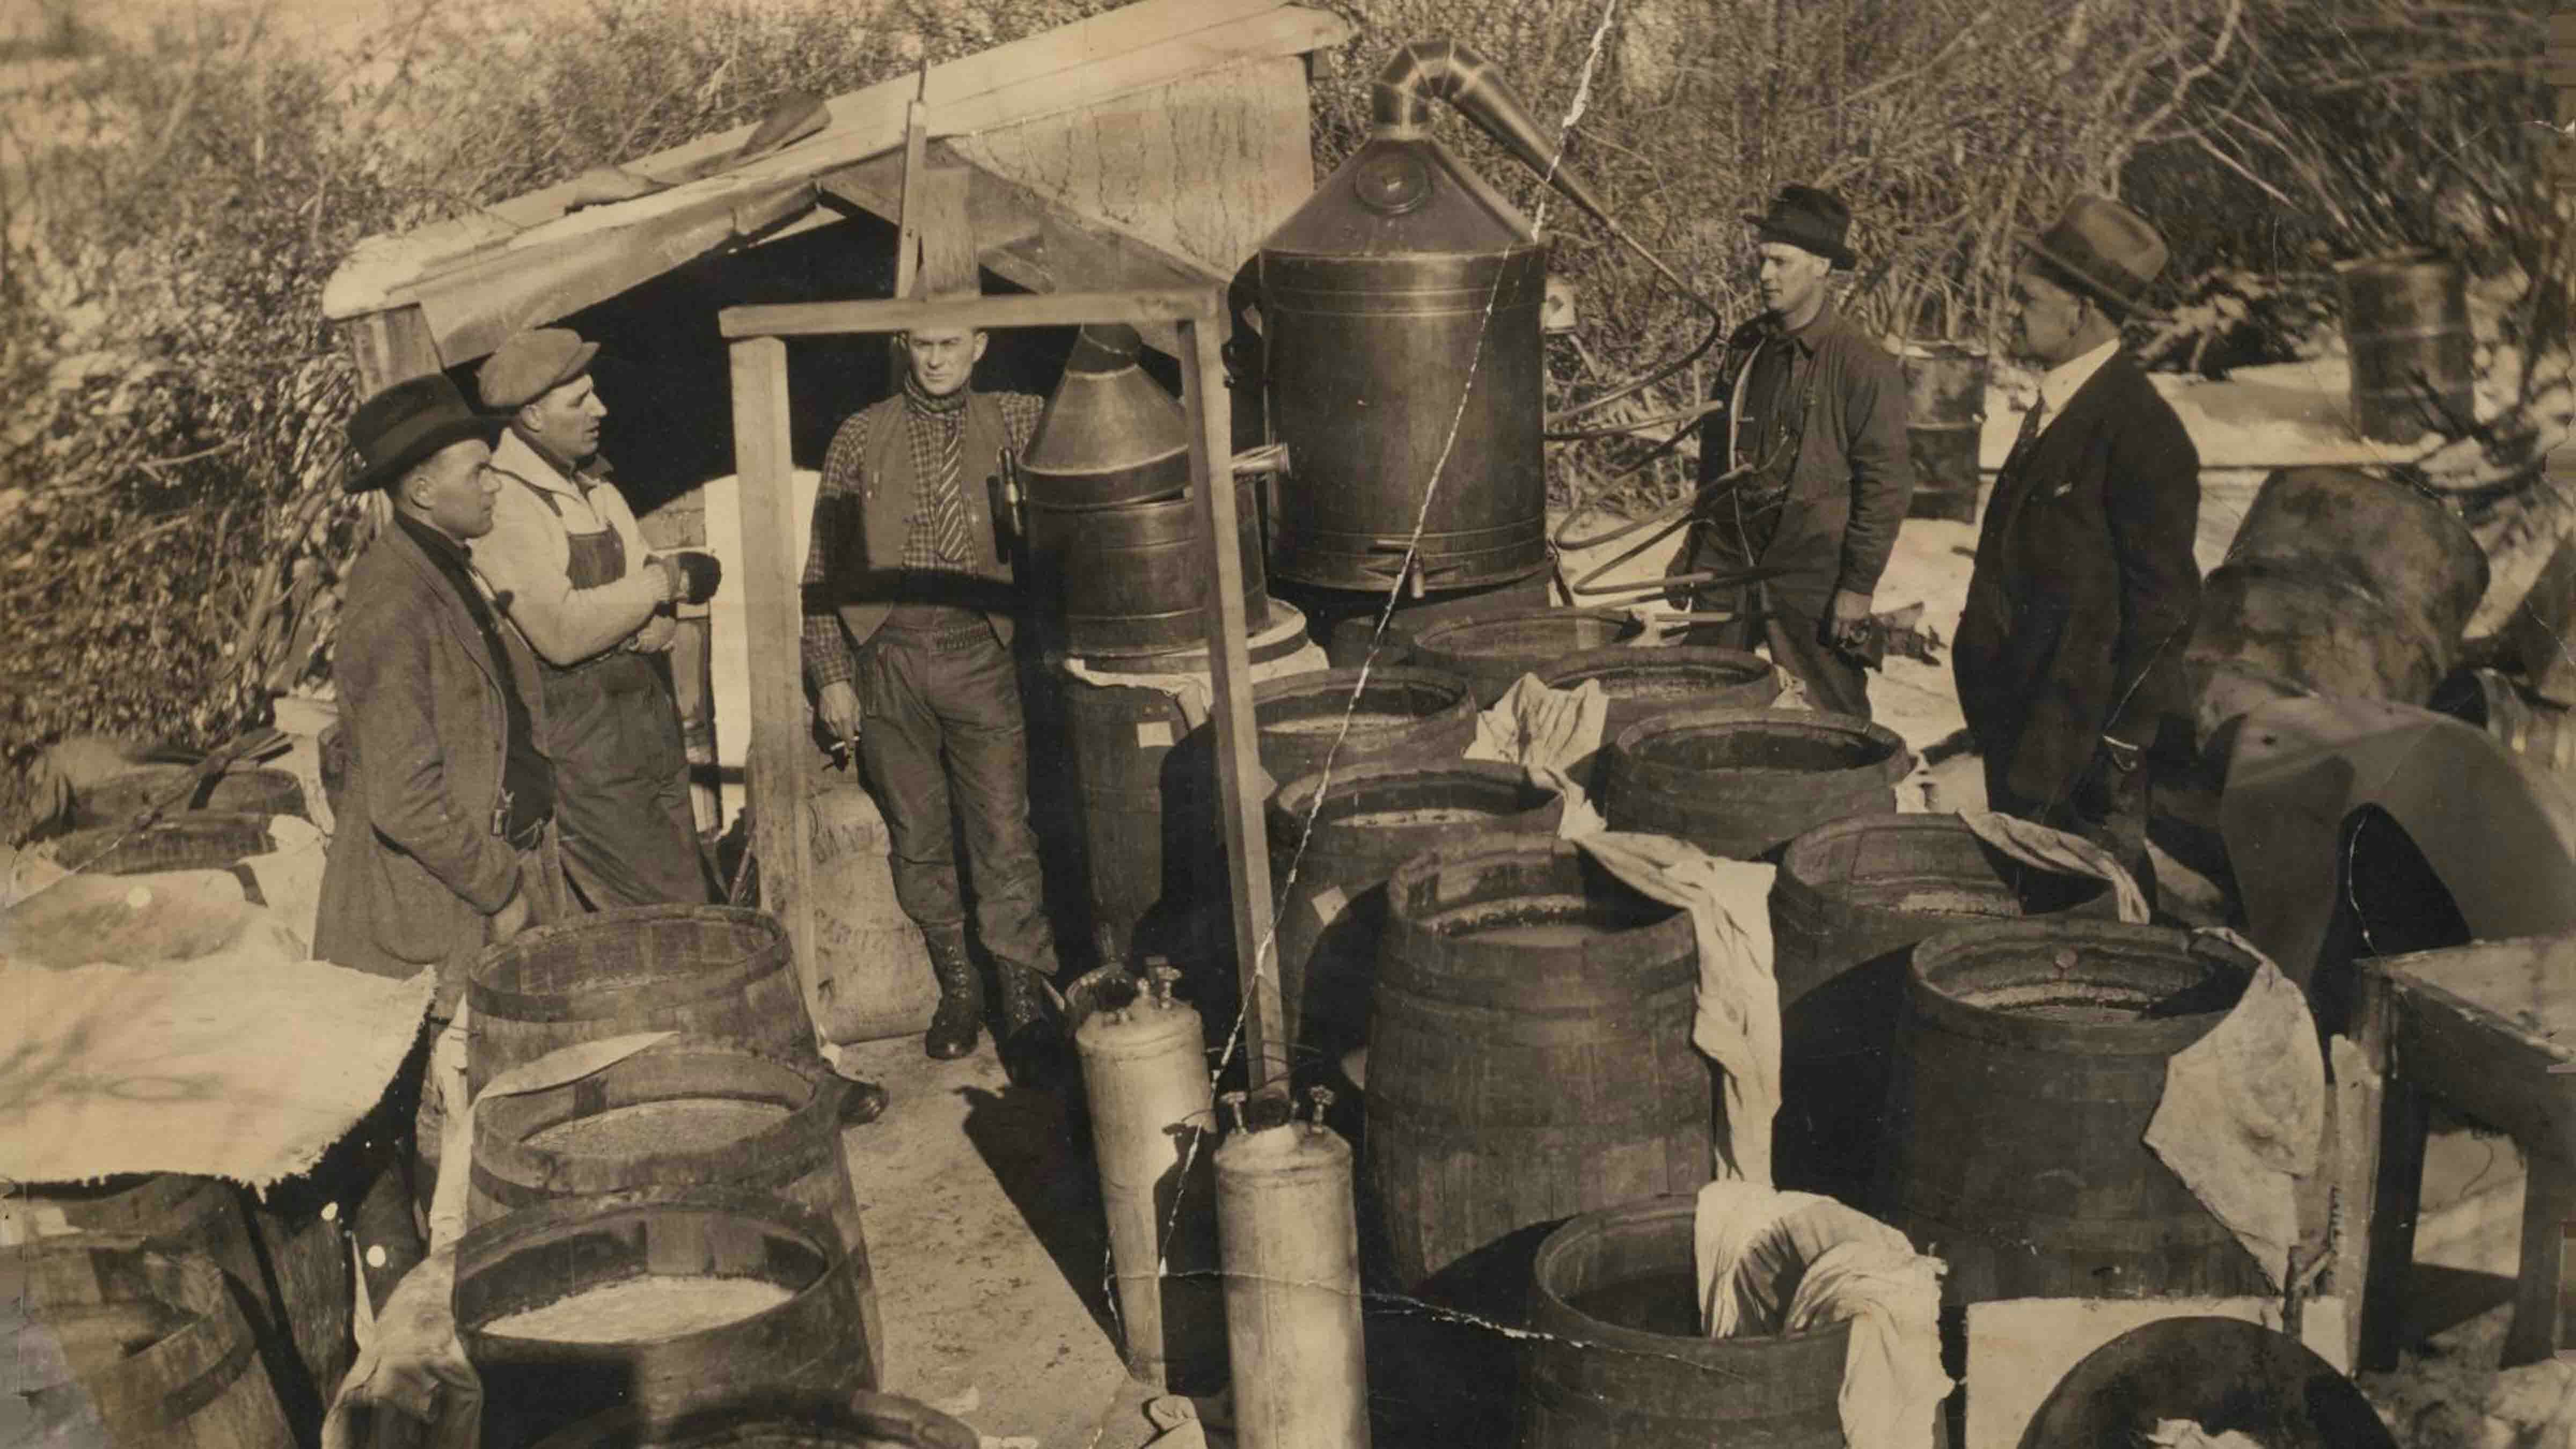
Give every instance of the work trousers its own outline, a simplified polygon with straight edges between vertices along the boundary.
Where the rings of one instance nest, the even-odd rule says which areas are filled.
[[[1043,908],[1043,880],[1030,812],[1027,735],[1014,658],[978,617],[964,626],[936,632],[880,628],[858,652],[854,689],[864,717],[859,746],[863,771],[887,823],[896,900],[911,919],[934,938],[961,934],[966,915],[955,848],[962,835],[978,937],[995,960],[1052,978],[1058,962]]]
[[[712,898],[689,795],[689,769],[672,689],[657,658],[616,650],[572,668],[545,670],[548,750],[556,765],[564,870],[583,901],[596,910],[663,904],[705,905]]]
[[[1779,605],[1760,584],[1693,599],[1693,611],[1733,607],[1733,618],[1715,622],[1716,645],[1748,652],[1764,643],[1774,664],[1799,680],[1813,709],[1868,720],[1871,716],[1864,668],[1825,640],[1822,621]]]

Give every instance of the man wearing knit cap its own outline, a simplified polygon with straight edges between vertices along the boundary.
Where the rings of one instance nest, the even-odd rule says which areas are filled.
[[[962,834],[978,936],[999,970],[1002,1060],[1016,1080],[1031,1081],[1052,1071],[1054,1030],[1046,993],[1058,961],[1042,907],[1042,878],[1029,807],[1027,738],[1012,649],[1018,590],[996,534],[986,481],[1026,446],[1045,405],[1037,395],[977,392],[970,377],[988,342],[981,331],[941,327],[914,330],[903,339],[906,371],[901,391],[849,417],[834,436],[822,470],[804,575],[803,658],[820,717],[833,738],[853,746],[887,822],[897,902],[925,934],[942,998],[923,1045],[932,1059],[962,1058],[976,1045],[984,1010],[982,981],[968,953],[965,909],[953,839]]]
[[[509,613],[541,660],[549,730],[547,744],[559,770],[565,862],[573,887],[592,909],[710,901],[711,891],[688,794],[688,768],[665,658],[675,632],[674,607],[704,601],[717,586],[717,561],[701,551],[651,555],[599,452],[599,426],[606,414],[589,371],[598,347],[567,330],[548,328],[513,335],[486,360],[476,376],[485,407],[509,419],[491,460],[503,483],[492,530],[473,545],[475,562],[507,597]]]
[[[1991,808],[2085,834],[2111,849],[2151,891],[2145,844],[2148,752],[2163,721],[2184,703],[2177,665],[2196,612],[2201,581],[2193,554],[2199,498],[2197,450],[2175,413],[2120,347],[2120,324],[2137,310],[2166,262],[2166,244],[2145,217],[2107,197],[2078,197],[2050,233],[2030,241],[2013,289],[2015,350],[2045,368],[2039,394],[1987,503],[1953,662],[1965,719],[1983,755]]]
[[[1799,681],[1817,710],[1868,719],[1870,708],[1861,656],[1877,586],[1909,506],[1913,483],[1906,433],[1907,388],[1896,361],[1838,312],[1830,293],[1830,272],[1851,267],[1848,209],[1832,193],[1789,185],[1763,215],[1743,218],[1755,228],[1764,311],[1731,337],[1713,396],[1720,404],[1701,425],[1699,510],[1681,555],[1684,571],[1766,569],[1774,575],[1753,585],[1705,588],[1686,601],[1695,610],[1731,616],[1720,638],[1739,650],[1765,644],[1774,663]]]

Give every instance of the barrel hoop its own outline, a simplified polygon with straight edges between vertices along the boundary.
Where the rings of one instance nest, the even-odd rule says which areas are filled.
[[[1474,1137],[1513,1136],[1517,1149],[1531,1154],[1589,1156],[1642,1140],[1664,1140],[1680,1133],[1699,1143],[1709,1139],[1710,1094],[1705,1087],[1685,1082],[1661,1095],[1639,1091],[1628,1113],[1612,1115],[1599,1106],[1567,1107],[1567,1115],[1547,1117],[1503,1116],[1486,1106],[1472,1112],[1453,1108],[1407,1092],[1409,1084],[1399,1080],[1392,1088],[1373,1071],[1365,1110],[1371,1136],[1385,1145],[1420,1137],[1454,1144],[1464,1128]],[[1635,1134],[1618,1141],[1621,1132]]]
[[[1633,995],[1606,991],[1593,1000],[1546,1007],[1429,995],[1390,977],[1384,965],[1379,969],[1377,1013],[1400,1029],[1408,1016],[1420,1018],[1426,1031],[1468,1031],[1481,1040],[1536,1046],[1576,1046],[1627,1039],[1636,1033],[1617,1029],[1622,1023],[1688,1019],[1692,1008],[1691,991],[1696,981],[1696,963],[1684,961],[1639,982]]]
[[[780,973],[782,964],[773,948],[765,947],[719,973],[694,974],[628,986],[598,987],[567,993],[533,993],[508,990],[479,981],[469,981],[468,991],[476,1016],[499,1023],[530,1025],[615,1020],[642,1012],[694,1006],[715,999],[738,1004],[751,985]]]
[[[2225,1225],[2203,1211],[2197,1215],[2158,1214],[2140,1217],[2068,1216],[2012,1211],[2002,1202],[1976,1204],[1972,1215],[1960,1212],[1966,1205],[1908,1182],[1901,1208],[1916,1241],[1964,1242],[1997,1249],[2027,1251],[2043,1255],[2056,1250],[2112,1250],[2133,1247],[2145,1253],[2179,1240],[2234,1244],[2238,1241]],[[1973,1215],[1982,1225],[1972,1228],[1959,1226],[1959,1218]],[[2198,1204],[2177,1184],[2180,1202]]]
[[[168,1422],[182,1422],[214,1403],[232,1387],[256,1356],[256,1346],[251,1329],[245,1324],[233,1337],[223,1355],[203,1372],[164,1394],[163,1411]]]

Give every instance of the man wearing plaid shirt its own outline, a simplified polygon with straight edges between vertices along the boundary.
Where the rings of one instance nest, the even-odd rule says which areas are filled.
[[[1057,959],[1042,908],[1042,880],[1028,801],[1026,731],[1011,648],[1016,589],[996,536],[986,481],[1026,444],[1044,408],[1040,396],[973,391],[970,377],[988,342],[981,331],[936,328],[906,335],[907,374],[902,391],[851,416],[836,433],[822,471],[803,580],[803,660],[826,728],[854,749],[889,826],[893,881],[899,904],[924,931],[942,999],[923,1046],[934,1060],[961,1058],[976,1045],[984,1008],[982,981],[969,957],[954,838],[961,834],[974,887],[977,934],[998,968],[1002,1013],[998,1042],[1006,1068],[1023,1081],[1038,1073],[1054,1054],[1047,988]]]

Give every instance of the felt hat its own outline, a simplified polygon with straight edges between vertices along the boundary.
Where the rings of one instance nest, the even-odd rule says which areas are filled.
[[[2138,310],[2169,259],[2168,245],[2145,216],[2113,199],[2095,195],[2076,196],[2054,227],[2044,234],[2024,239],[2023,246],[2073,289],[2125,316]]]
[[[544,328],[513,334],[484,361],[476,376],[484,406],[497,411],[510,412],[581,376],[590,366],[599,344],[584,341],[570,329]]]
[[[362,402],[346,427],[347,436],[361,463],[343,485],[349,493],[363,493],[388,486],[414,465],[457,442],[476,438],[488,444],[498,439],[503,421],[471,410],[458,388],[442,373],[398,382]]]
[[[1743,220],[1756,228],[1760,241],[1787,243],[1827,259],[1836,269],[1851,269],[1856,258],[1847,245],[1850,216],[1849,208],[1833,193],[1802,185],[1785,185],[1764,215],[1744,215]]]

